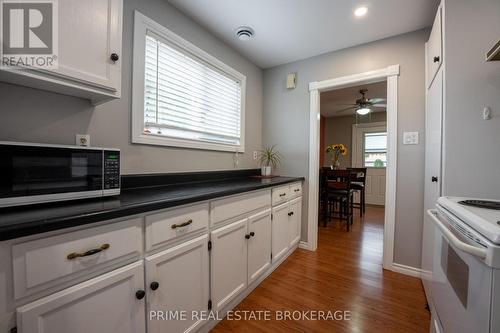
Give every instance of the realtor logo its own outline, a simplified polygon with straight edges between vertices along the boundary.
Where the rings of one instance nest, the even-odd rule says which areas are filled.
[[[2,0],[1,11],[2,22],[1,27],[1,66],[8,67],[31,67],[51,69],[57,68],[57,0],[34,0],[28,1]]]

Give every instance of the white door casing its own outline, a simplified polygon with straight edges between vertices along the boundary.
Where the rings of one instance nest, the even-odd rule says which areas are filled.
[[[397,151],[397,139],[398,89],[399,65],[393,65],[385,68],[322,81],[309,83],[310,99],[310,106],[309,123],[310,127],[309,152],[309,172],[306,180],[308,189],[307,218],[307,242],[300,244],[302,248],[314,251],[317,247],[318,227],[319,159],[319,145],[320,133],[319,129],[320,111],[320,92],[387,80],[387,125],[388,141],[387,154],[388,164],[386,170],[386,195],[384,229],[383,268],[391,270],[399,270],[394,264],[395,203],[396,199]]]
[[[375,122],[377,123],[357,124],[353,125],[352,136],[352,145],[353,149],[352,154],[352,166],[360,168],[364,166],[364,135],[367,133],[382,132],[386,132],[387,127],[385,122]],[[369,167],[367,170],[365,192],[365,198],[366,204],[381,205],[385,205],[385,198],[386,168],[375,168]],[[359,194],[355,193],[355,201],[359,203]]]

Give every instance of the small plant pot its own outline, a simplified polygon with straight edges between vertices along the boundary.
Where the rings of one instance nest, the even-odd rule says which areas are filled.
[[[271,174],[271,168],[272,170],[271,166],[262,166],[261,169],[261,175],[264,176],[270,176]]]

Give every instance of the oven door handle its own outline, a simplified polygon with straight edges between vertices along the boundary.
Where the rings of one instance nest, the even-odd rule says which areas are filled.
[[[472,246],[464,242],[458,238],[450,231],[448,227],[444,225],[442,221],[438,218],[436,209],[428,209],[427,212],[433,222],[440,230],[448,241],[450,243],[457,248],[469,254],[473,255],[482,259],[486,258],[487,253],[486,249],[484,249]]]

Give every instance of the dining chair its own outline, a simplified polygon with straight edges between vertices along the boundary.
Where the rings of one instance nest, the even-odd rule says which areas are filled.
[[[359,208],[360,212],[360,217],[362,217],[365,212],[366,208],[365,199],[366,177],[367,173],[367,168],[346,168],[351,171],[351,188],[360,194],[360,199],[359,203],[353,203],[353,207]]]
[[[354,191],[351,187],[351,171],[347,170],[332,170],[326,169],[324,172],[324,180],[326,183],[326,188],[323,200],[324,200],[323,204],[328,210],[328,220],[335,218],[346,221],[347,228],[348,232],[353,222],[353,197]],[[324,226],[326,226],[327,220],[326,218],[324,221]],[[338,208],[338,212],[336,212],[336,208]]]

